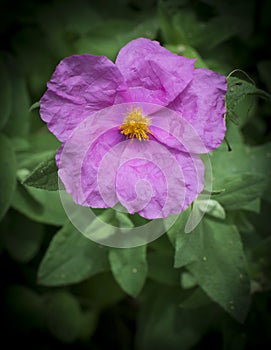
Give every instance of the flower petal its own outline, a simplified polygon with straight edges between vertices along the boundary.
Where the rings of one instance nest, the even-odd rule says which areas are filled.
[[[115,194],[115,186],[111,187],[112,179],[114,184],[116,171],[119,161],[119,153],[115,158],[111,157],[110,162],[107,166],[102,176],[98,176],[99,168],[105,169],[101,164],[104,156],[113,149],[115,145],[124,140],[124,137],[115,128],[104,131],[96,129],[97,137],[95,140],[89,141],[87,133],[82,132],[84,129],[76,130],[75,136],[71,138],[65,143],[60,155],[58,151],[58,165],[59,169],[58,174],[64,185],[67,192],[72,194],[73,200],[78,204],[85,206],[90,206],[94,208],[105,208],[113,206],[118,202],[117,198]],[[82,138],[83,144],[77,143],[78,138]],[[111,193],[103,195],[104,188]],[[109,196],[110,202],[103,200]]]
[[[115,190],[115,179],[117,170],[119,166],[120,154],[117,150],[122,150],[126,147],[121,143],[125,140],[123,136],[118,130],[119,129],[115,128],[105,132],[105,133],[99,136],[89,149],[83,161],[81,177],[82,189],[86,200],[85,204],[94,208],[102,208],[113,207],[118,201]]]
[[[120,166],[117,172],[116,181],[116,187],[117,195],[122,205],[131,213],[137,212],[142,216],[148,219],[162,218],[167,217],[172,214],[177,214],[186,209],[202,190],[203,186],[204,170],[202,162],[198,156],[191,155],[176,151],[170,152],[165,146],[151,140],[148,142],[134,142],[128,144],[121,156]]]
[[[186,88],[168,107],[180,112],[183,118],[187,120],[194,128],[206,146],[207,151],[213,150],[220,145],[224,138],[226,129],[224,115],[226,113],[225,102],[225,96],[227,89],[227,82],[225,76],[211,71],[207,69],[200,68],[195,70],[193,79]]]
[[[193,76],[195,60],[176,55],[161,46],[158,42],[143,38],[139,38],[130,42],[120,50],[116,60],[116,64],[124,77],[131,93],[133,102],[147,102],[159,104],[165,106],[184,90],[191,80]]]
[[[162,143],[153,138],[145,142],[126,140],[119,130],[119,120],[122,120],[122,114],[127,108],[126,104],[118,105],[96,112],[90,117],[81,122],[57,154],[58,172],[67,192],[71,194],[75,202],[84,206],[89,206],[99,208],[113,207],[118,201],[127,208],[130,213],[139,212],[139,214],[149,219],[160,218],[179,213],[187,207],[197,196],[201,191],[203,187],[204,170],[202,162],[198,156],[182,152],[176,148],[169,148],[167,144]],[[157,110],[151,105],[146,105],[146,110]],[[171,111],[173,115],[177,114]]]
[[[156,110],[150,114],[151,122],[150,129],[152,133],[151,137],[169,148],[173,148],[173,149],[188,153],[198,154],[207,153],[208,151],[205,146],[205,145],[194,126],[190,122],[183,118],[181,114],[166,107],[163,107],[158,110]],[[143,107],[148,106],[146,103]]]
[[[109,150],[117,143],[121,141],[125,141],[125,137],[118,131],[120,121],[122,121],[122,115],[126,109],[126,104],[120,104],[95,112],[89,117],[83,120],[74,130],[67,141],[65,141],[59,150],[56,157],[59,178],[63,183],[67,192],[72,195],[74,201],[78,204],[89,206],[88,199],[94,207],[107,207],[101,196],[97,195],[95,205],[95,193],[98,192],[97,171],[99,164],[107,150]]]
[[[40,100],[40,111],[41,117],[48,125],[49,130],[61,141],[66,141],[79,123],[95,111],[102,109],[117,103],[122,103],[129,99],[129,95],[127,87],[121,74],[117,67],[106,57],[99,57],[86,54],[80,56],[77,55],[66,58],[60,62],[47,85],[48,89]]]

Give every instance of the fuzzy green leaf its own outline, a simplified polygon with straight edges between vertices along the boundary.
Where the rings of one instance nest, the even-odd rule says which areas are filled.
[[[55,191],[58,190],[58,177],[57,173],[58,169],[56,165],[55,156],[55,154],[51,155],[49,158],[39,164],[32,172],[32,173],[25,178],[23,182],[23,184],[29,186],[47,190],[51,191]]]
[[[244,99],[247,95],[251,95],[260,97],[271,102],[271,95],[270,95],[266,92],[260,89],[259,89],[253,84],[244,80],[234,77],[230,77],[227,79],[228,83],[228,88],[226,96],[227,113],[230,115],[234,114],[235,107],[236,107],[238,103]]]

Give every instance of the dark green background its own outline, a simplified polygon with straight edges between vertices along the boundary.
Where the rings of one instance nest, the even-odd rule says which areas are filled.
[[[119,49],[132,39],[142,36],[158,40],[169,49],[176,53],[198,58],[197,66],[209,68],[226,75],[236,69],[244,70],[260,89],[271,92],[271,2],[267,0],[176,0],[160,1],[146,0],[56,1],[9,1],[1,4],[0,19],[0,84],[1,220],[0,227],[1,299],[1,342],[13,346],[41,349],[167,349],[171,350],[204,349],[247,350],[271,346],[270,288],[271,284],[270,236],[271,218],[270,181],[271,139],[270,128],[271,104],[248,94],[242,90],[238,99],[234,93],[228,95],[228,106],[234,106],[228,113],[228,130],[227,137],[233,151],[229,153],[225,142],[211,158],[215,176],[214,189],[226,191],[212,198],[222,205],[207,214],[202,225],[207,242],[204,253],[212,256],[204,268],[192,259],[194,255],[203,254],[199,247],[200,236],[196,230],[184,250],[182,221],[185,217],[185,212],[168,235],[137,251],[123,253],[105,248],[99,250],[95,244],[84,240],[67,221],[56,193],[39,190],[23,185],[22,180],[40,163],[52,155],[60,144],[49,132],[39,117],[38,109],[29,110],[30,106],[39,100],[57,63],[67,55],[89,53],[95,55],[105,55],[114,60]],[[130,267],[137,266],[141,273],[136,280],[118,271],[118,264]],[[238,304],[226,306],[223,300],[236,291]],[[221,256],[224,268],[218,274],[215,268]],[[238,72],[234,75],[251,83],[244,73]],[[235,281],[235,269],[240,267],[240,281]],[[140,218],[130,216],[129,221],[140,225]],[[216,284],[210,285],[209,276],[214,276]],[[242,282],[251,286],[251,296]],[[233,246],[227,244],[230,235],[233,240]],[[236,262],[241,255],[246,262]],[[64,266],[60,274],[58,266]]]

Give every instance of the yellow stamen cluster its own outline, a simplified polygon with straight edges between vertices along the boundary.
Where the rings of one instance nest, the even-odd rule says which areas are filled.
[[[119,128],[120,129],[122,134],[126,136],[128,138],[132,139],[136,138],[141,141],[144,140],[148,140],[149,138],[148,134],[152,134],[151,130],[147,127],[151,124],[151,119],[146,116],[144,117],[142,113],[142,109],[140,108],[132,107],[123,121],[123,125],[122,123]]]

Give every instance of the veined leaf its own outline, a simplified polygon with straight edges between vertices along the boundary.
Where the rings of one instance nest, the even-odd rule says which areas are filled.
[[[232,76],[227,79],[228,83],[228,90],[226,96],[227,112],[230,116],[234,115],[234,111],[237,104],[245,98],[245,96],[250,95],[257,96],[262,98],[271,102],[271,96],[266,92],[260,89],[259,89],[253,84],[244,80],[234,77],[233,78]]]
[[[58,190],[58,177],[57,173],[58,169],[56,165],[55,156],[55,154],[51,155],[49,158],[42,162],[33,170],[31,174],[24,179],[23,184],[29,186],[43,189],[51,191],[55,191]]]

